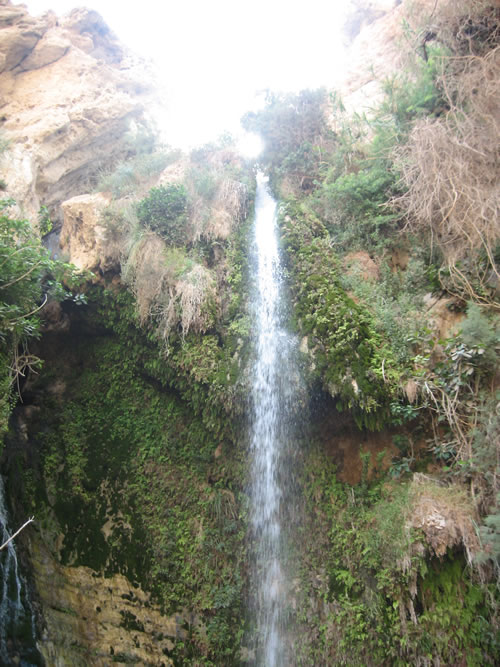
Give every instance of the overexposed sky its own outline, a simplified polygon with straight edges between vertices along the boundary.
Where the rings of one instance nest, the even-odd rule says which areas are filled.
[[[238,132],[240,117],[253,106],[256,93],[267,88],[284,91],[327,86],[334,80],[335,73],[345,65],[340,32],[348,0],[177,0],[173,2],[157,0],[88,0],[82,3],[77,0],[30,0],[25,2],[31,14],[38,15],[51,8],[61,16],[77,6],[86,6],[99,12],[116,35],[133,51],[156,62],[167,94],[166,107],[159,120],[168,143],[185,147],[213,140],[225,130]]]

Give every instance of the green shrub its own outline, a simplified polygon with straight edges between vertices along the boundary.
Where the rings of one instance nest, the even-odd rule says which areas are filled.
[[[464,344],[469,348],[478,348],[482,351],[480,355],[480,365],[484,368],[494,368],[497,361],[496,347],[500,342],[500,334],[491,323],[481,308],[476,303],[470,302],[467,307],[467,315],[461,326],[461,338]]]
[[[177,184],[167,184],[169,185],[152,188],[147,196],[137,204],[137,214],[140,223],[156,232],[168,242],[174,245],[180,245],[185,242],[185,236],[187,216],[187,194],[183,185]]]
[[[249,131],[259,133],[264,141],[264,149],[259,161],[270,166],[272,180],[280,182],[285,176],[296,193],[311,191],[314,181],[319,175],[325,152],[329,152],[334,141],[334,136],[327,124],[324,109],[327,99],[325,89],[318,90],[304,90],[298,93],[277,94],[269,93],[266,100],[266,106],[260,111],[247,113],[242,120],[243,126]]]
[[[11,389],[27,371],[38,367],[42,361],[30,353],[28,347],[29,341],[40,336],[40,314],[49,297],[61,300],[72,296],[61,284],[62,279],[69,281],[76,277],[71,266],[51,259],[49,253],[43,246],[31,227],[29,221],[11,218],[7,213],[8,208],[14,204],[13,200],[1,200],[0,205],[0,265],[1,269],[0,282],[0,435],[5,431],[12,403],[11,396]],[[83,295],[77,295],[74,299],[80,302]]]
[[[489,515],[485,517],[484,524],[479,529],[479,534],[482,544],[482,551],[478,558],[478,562],[485,562],[490,560],[497,565],[497,568],[500,567],[500,493],[498,493],[496,499],[496,504]]]
[[[373,429],[379,428],[390,416],[389,404],[395,392],[401,372],[401,366],[390,343],[384,342],[375,325],[375,318],[365,306],[357,304],[345,291],[340,278],[339,261],[329,241],[328,235],[323,225],[316,219],[305,217],[299,206],[290,202],[281,219],[283,241],[293,285],[295,301],[295,312],[302,335],[307,336],[314,359],[316,373],[329,393],[337,398],[337,409],[351,409],[358,425]]]
[[[387,204],[388,199],[394,194],[396,177],[386,165],[365,163],[364,167],[356,172],[344,174],[332,182],[325,181],[310,201],[313,210],[325,220],[328,229],[337,247],[342,250],[367,249],[382,250],[387,243],[387,238],[391,236],[392,228],[400,217]]]

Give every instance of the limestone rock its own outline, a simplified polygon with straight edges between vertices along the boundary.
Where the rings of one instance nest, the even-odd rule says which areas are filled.
[[[345,70],[340,69],[337,78],[332,87],[340,96],[348,112],[368,113],[383,97],[383,82],[401,67],[401,44],[405,41],[404,28],[404,21],[413,24],[426,14],[431,15],[436,0],[415,0],[411,3],[388,0],[360,0],[356,3],[359,9],[359,25],[354,32],[355,39],[352,43],[346,60],[349,64]]]
[[[436,331],[440,339],[444,339],[454,334],[458,329],[460,324],[464,317],[464,313],[456,310],[456,299],[452,297],[436,297],[431,294],[428,294],[424,297],[430,324],[435,332]]]
[[[38,601],[43,610],[44,630],[38,646],[48,665],[71,665],[75,667],[85,667],[91,664],[97,667],[103,667],[117,663],[165,666],[173,664],[165,653],[172,650],[176,639],[182,640],[187,634],[183,627],[187,619],[178,614],[170,617],[163,615],[147,594],[121,574],[105,578],[87,567],[68,567],[60,565],[35,536],[31,544],[33,575]]]
[[[99,170],[108,168],[131,153],[126,138],[127,131],[145,123],[143,111],[153,103],[153,75],[144,63],[127,52],[96,12],[83,9],[74,10],[59,21],[51,11],[39,18],[32,18],[23,6],[14,7],[6,0],[0,3],[0,119],[3,137],[9,141],[9,147],[0,164],[0,177],[7,181],[8,195],[16,199],[23,213],[34,220],[41,204],[48,205],[55,220],[59,217],[58,205],[73,196],[89,190],[89,184],[95,183]]]
[[[63,211],[64,217],[60,240],[61,249],[67,256],[69,261],[81,270],[98,271],[103,273],[117,267],[119,258],[119,250],[108,242],[107,231],[100,221],[103,210],[110,204],[110,199],[103,193],[78,195],[63,203],[61,207]]]
[[[431,550],[437,557],[443,557],[449,549],[462,545],[470,562],[479,551],[480,546],[475,527],[476,518],[472,504],[461,488],[457,486],[451,487],[442,486],[431,478],[419,473],[415,473],[410,489],[412,504],[412,508],[408,521],[408,525],[422,532],[425,546]]]
[[[71,46],[71,42],[58,35],[50,33],[38,41],[35,47],[27,57],[22,60],[19,66],[23,71],[38,69],[54,63],[65,55]]]

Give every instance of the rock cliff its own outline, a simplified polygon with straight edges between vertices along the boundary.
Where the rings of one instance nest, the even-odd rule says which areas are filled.
[[[32,589],[39,649],[48,664],[241,664],[251,653],[241,650],[248,579],[245,476],[242,411],[246,399],[245,370],[252,325],[246,302],[249,292],[248,212],[254,182],[248,165],[226,147],[196,151],[188,157],[161,156],[155,167],[126,160],[134,154],[129,138],[143,124],[154,90],[147,67],[125,51],[96,12],[79,9],[60,20],[51,12],[35,20],[20,6],[0,0],[0,139],[9,142],[0,173],[23,212],[34,221],[42,204],[61,225],[60,247],[69,261],[100,276],[75,299],[46,305],[40,339],[31,341],[31,352],[45,361],[43,373],[22,379],[23,402],[14,411],[2,461],[15,523],[34,513],[37,522],[15,541]],[[379,216],[387,199],[386,162],[374,178],[353,150],[353,165],[341,186],[358,176],[362,202],[376,211],[355,210],[350,221],[340,186],[324,182],[325,195],[337,196],[329,210],[308,199],[323,184],[312,180],[308,163],[297,195],[303,200],[282,219],[283,248],[290,258],[287,273],[295,293],[296,327],[304,333],[301,351],[311,387],[314,434],[301,450],[297,485],[302,486],[307,540],[298,552],[301,574],[294,583],[302,625],[299,664],[423,664],[426,660],[455,665],[475,646],[475,664],[487,664],[489,630],[482,627],[463,639],[445,633],[466,626],[465,618],[488,618],[489,609],[471,579],[464,579],[464,548],[468,559],[478,548],[474,527],[478,510],[462,488],[434,483],[438,454],[451,455],[437,438],[433,455],[427,445],[429,425],[418,423],[413,362],[426,362],[407,342],[422,337],[414,321],[430,314],[442,338],[457,324],[456,299],[436,300],[420,254],[410,267],[410,249],[376,234],[394,221]],[[348,109],[367,109],[381,96],[381,79],[398,68],[406,7],[431,16],[436,0],[392,0],[359,1],[351,28],[351,67],[334,85]],[[370,228],[375,216],[373,238],[383,246],[368,253],[366,237],[342,256],[343,234]],[[155,220],[151,187],[162,203],[182,200],[186,206],[175,220]],[[416,462],[424,472],[407,485],[382,477],[395,456],[395,474],[404,476]],[[444,351],[432,346],[430,329],[426,334],[432,374],[441,371]],[[98,173],[118,164],[103,192],[90,194]],[[334,174],[340,152],[326,140],[324,158]],[[141,219],[135,201],[150,199]],[[182,238],[172,236],[168,221],[182,228]],[[449,373],[463,372],[459,353]],[[476,368],[463,365],[467,380]],[[442,419],[434,434],[441,438]]]
[[[76,9],[60,20],[51,11],[39,18],[32,18],[23,6],[14,6],[7,0],[1,0],[0,6],[0,118],[2,137],[9,147],[0,165],[0,174],[7,183],[9,195],[16,199],[24,214],[35,218],[41,203],[54,211],[62,201],[87,191],[99,169],[105,169],[131,151],[126,139],[127,133],[135,124],[143,124],[145,109],[151,101],[153,93],[152,76],[146,65],[131,54],[121,45],[97,12],[84,9]]]
[[[338,72],[331,88],[339,93],[348,111],[361,113],[373,108],[382,98],[382,84],[385,79],[395,73],[402,65],[402,54],[407,50],[408,44],[415,36],[414,28],[424,23],[427,18],[432,15],[435,4],[434,0],[417,0],[411,3],[403,3],[399,0],[360,0],[355,3],[344,29],[350,39],[347,61],[350,67]]]

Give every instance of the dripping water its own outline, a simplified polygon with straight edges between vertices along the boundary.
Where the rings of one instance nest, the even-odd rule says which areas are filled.
[[[12,665],[19,664],[25,667],[42,664],[41,657],[36,647],[36,631],[34,614],[27,595],[26,583],[20,572],[14,542],[12,540],[0,553],[0,665]],[[5,499],[3,478],[0,474],[0,544],[4,544],[9,539],[10,535],[7,529],[8,523],[8,515]]]
[[[283,270],[279,253],[276,216],[277,206],[268,189],[266,179],[259,174],[257,185],[255,223],[255,291],[253,315],[256,333],[255,359],[252,370],[251,399],[252,404],[250,438],[250,512],[253,559],[251,589],[255,658],[256,664],[268,667],[282,667],[293,664],[292,653],[293,634],[290,622],[291,600],[291,574],[288,569],[288,530],[293,522],[293,477],[295,412],[300,404],[301,388],[297,363],[297,341],[286,329],[287,314]]]

